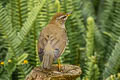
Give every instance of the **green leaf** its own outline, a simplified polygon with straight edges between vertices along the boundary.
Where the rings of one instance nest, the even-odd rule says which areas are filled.
[[[119,67],[120,69],[120,62],[119,64],[120,60],[120,52],[119,54],[120,51],[120,47],[119,49],[120,44],[120,39],[119,37],[119,42],[117,44],[116,42],[115,48],[112,53],[112,54],[109,59],[106,65],[105,69],[103,73],[103,78],[105,79],[111,75],[118,73]]]
[[[92,17],[88,17],[87,21],[88,25],[87,24],[87,29],[86,42],[86,53],[88,57],[92,56],[94,53],[94,42],[95,30],[95,26],[94,19]]]
[[[19,44],[23,43],[21,42],[23,41],[30,30],[32,26],[38,15],[46,1],[47,0],[42,0],[42,2],[39,6],[35,6],[28,15],[28,19],[27,17],[25,24],[24,22],[23,26],[18,34],[18,38],[20,39],[20,43]]]
[[[91,56],[91,58],[90,56],[86,65],[87,65],[86,69],[87,67],[86,72],[86,74],[84,78],[84,80],[99,80],[99,73],[100,75],[99,69],[97,64],[97,60],[95,56]]]
[[[23,53],[20,57],[18,57],[16,61],[17,61],[17,65],[18,65],[22,64],[24,60],[28,57],[28,54],[27,53]]]

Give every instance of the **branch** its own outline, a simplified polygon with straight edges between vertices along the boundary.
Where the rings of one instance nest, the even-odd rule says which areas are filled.
[[[26,80],[75,80],[78,76],[79,78],[82,72],[79,66],[71,65],[65,64],[67,65],[63,65],[61,68],[61,71],[58,71],[58,67],[55,65],[52,66],[50,70],[44,70],[40,67],[35,67],[31,72],[26,78]]]

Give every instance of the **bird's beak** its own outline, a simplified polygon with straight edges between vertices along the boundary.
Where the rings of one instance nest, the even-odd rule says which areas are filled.
[[[68,16],[69,16],[73,13],[71,12],[65,14]]]

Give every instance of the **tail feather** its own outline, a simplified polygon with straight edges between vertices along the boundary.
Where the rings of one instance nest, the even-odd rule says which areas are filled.
[[[50,69],[51,66],[53,62],[54,56],[54,50],[50,44],[51,43],[48,43],[45,48],[44,50],[44,54],[42,63],[42,67],[46,69]]]

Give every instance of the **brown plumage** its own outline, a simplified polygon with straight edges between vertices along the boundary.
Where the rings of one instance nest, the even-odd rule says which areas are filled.
[[[65,13],[58,13],[54,16],[53,17],[50,22],[50,23],[54,23],[52,24],[56,23],[53,21],[57,20],[55,19],[61,16],[65,15]]]
[[[45,68],[50,69],[51,64],[52,66],[53,61],[57,59],[63,52],[66,46],[67,40],[67,36],[65,26],[65,24],[64,24],[68,16],[68,14],[62,13],[57,13],[51,20],[49,24],[41,31],[38,44],[38,51],[40,59],[42,62],[42,67]]]

